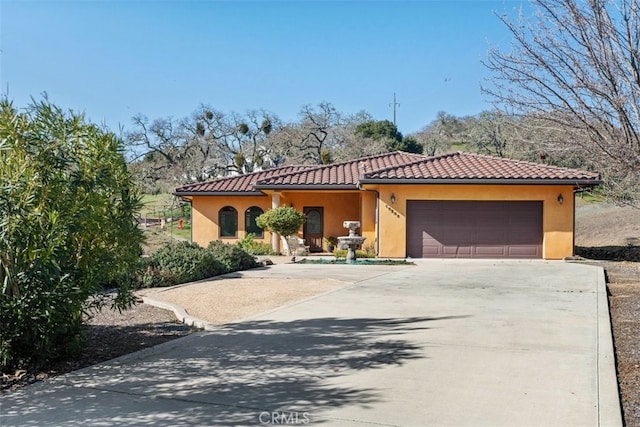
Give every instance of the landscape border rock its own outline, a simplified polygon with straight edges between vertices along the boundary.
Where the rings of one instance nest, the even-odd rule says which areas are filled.
[[[587,247],[575,246],[575,254],[588,259],[599,260],[622,261],[629,261],[640,262],[640,246],[635,246],[630,245],[626,246],[613,246],[591,247]]]

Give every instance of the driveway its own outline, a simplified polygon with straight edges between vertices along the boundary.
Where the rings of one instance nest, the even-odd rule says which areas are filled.
[[[530,425],[553,426],[620,426],[621,422],[603,271],[596,267],[558,262],[532,261],[494,261],[418,260],[416,266],[355,266],[286,264],[242,274],[266,277],[333,277],[354,284],[236,323],[202,332],[33,386],[0,398],[0,426],[234,426],[238,425],[415,426],[440,425],[499,426]]]

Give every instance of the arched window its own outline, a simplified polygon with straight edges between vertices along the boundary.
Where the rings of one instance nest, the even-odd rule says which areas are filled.
[[[219,217],[220,237],[237,237],[238,221],[238,217],[236,209],[230,206],[226,206],[219,210]]]
[[[261,208],[256,206],[252,206],[245,211],[245,229],[246,233],[252,233],[258,238],[263,238],[263,229],[259,227],[256,223],[256,218],[265,212]]]

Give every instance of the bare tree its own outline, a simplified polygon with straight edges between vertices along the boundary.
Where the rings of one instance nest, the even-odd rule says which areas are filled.
[[[184,172],[184,168],[187,164],[190,148],[185,142],[185,135],[179,122],[172,118],[164,118],[151,121],[145,116],[140,114],[133,117],[134,130],[127,135],[127,142],[130,152],[134,153],[130,157],[130,163],[137,166],[136,171],[140,179],[145,180],[155,181],[161,178],[167,178],[171,180],[180,180],[179,178]]]
[[[440,110],[437,115],[436,119],[432,121],[420,131],[412,135],[424,148],[424,154],[432,156],[446,152],[454,145],[459,144],[465,144],[468,140],[467,136],[468,118],[459,118]]]
[[[512,118],[496,111],[483,111],[473,118],[473,125],[469,130],[470,141],[480,153],[503,157],[507,156],[507,151],[513,138],[512,131]]]
[[[161,180],[181,183],[205,180],[217,176],[233,173],[242,174],[273,165],[272,152],[276,151],[273,139],[268,138],[272,131],[281,127],[280,120],[273,114],[263,111],[250,111],[243,115],[233,114],[227,115],[210,107],[203,105],[189,117],[179,120],[171,118],[157,119],[151,122],[145,116],[139,115],[133,118],[134,130],[127,135],[127,141],[130,148],[136,155],[132,160],[132,167],[142,179],[154,182]]]
[[[321,164],[331,163],[333,160],[330,149],[331,147],[340,143],[339,139],[342,136],[335,130],[343,125],[343,118],[341,113],[337,111],[333,105],[327,102],[321,102],[315,107],[311,105],[306,105],[302,107],[300,113],[299,138],[292,140],[294,149],[301,155],[304,161],[308,163]]]
[[[566,136],[559,143],[583,154],[604,174],[607,194],[618,201],[631,203],[640,199],[637,190],[640,186],[640,2],[636,0],[533,0],[535,15],[526,21],[522,15],[516,23],[505,15],[499,18],[515,37],[510,51],[490,50],[486,65],[494,74],[491,85],[482,89],[492,96],[499,107],[512,114],[527,115],[552,128],[560,128]]]
[[[226,114],[208,106],[201,105],[191,116],[182,120],[181,125],[188,137],[184,144],[190,145],[195,153],[192,157],[192,163],[198,171],[188,181],[201,181],[210,177],[227,174],[229,161],[225,154],[229,152],[230,147],[226,146],[226,141],[233,134],[233,130],[227,125]]]
[[[335,144],[331,148],[335,161],[345,161],[386,152],[389,141],[383,138],[378,138],[364,137],[357,132],[359,125],[373,120],[372,116],[367,111],[361,111],[353,115],[346,116],[341,125],[334,130],[339,135],[335,140]]]
[[[259,168],[271,166],[270,155],[273,150],[274,140],[268,138],[272,131],[281,127],[280,120],[276,115],[263,110],[251,110],[242,115],[234,113],[227,115],[207,106],[201,106],[199,110],[193,114],[188,126],[192,137],[199,141],[206,162],[204,166],[209,176],[224,175],[231,173],[243,174],[253,172]]]
[[[274,146],[274,152],[280,153],[279,159],[287,163],[322,164],[348,160],[369,155],[378,154],[386,151],[385,140],[376,140],[364,137],[356,132],[358,125],[372,120],[371,115],[364,110],[352,115],[341,113],[331,104],[327,102],[322,102],[316,106],[306,105],[301,108],[298,122],[288,124],[282,127],[273,135],[277,142]]]

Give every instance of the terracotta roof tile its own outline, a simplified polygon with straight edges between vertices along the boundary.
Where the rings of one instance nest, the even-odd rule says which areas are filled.
[[[189,184],[180,187],[175,190],[176,194],[187,193],[256,193],[254,186],[258,180],[272,176],[277,174],[302,171],[313,167],[314,166],[302,165],[296,165],[294,166],[285,166],[247,174],[220,178],[206,182]]]
[[[211,194],[252,194],[259,193],[261,189],[306,188],[358,188],[359,184],[366,183],[399,181],[404,183],[465,182],[485,182],[493,180],[504,182],[557,182],[587,185],[596,185],[600,183],[600,176],[595,173],[523,161],[507,159],[483,155],[458,152],[432,157],[401,152],[397,151],[329,165],[313,166],[284,166],[244,175],[221,178],[208,182],[185,185],[176,189],[176,195]]]
[[[274,175],[268,178],[260,179],[257,184],[257,188],[296,186],[350,186],[357,188],[360,177],[369,172],[375,171],[379,169],[403,165],[417,160],[424,159],[424,156],[396,151],[398,152],[387,153],[334,164],[317,166],[317,167],[299,172],[294,171],[287,173]]]
[[[389,179],[418,180],[512,180],[575,180],[579,181],[588,180],[599,180],[599,175],[595,173],[548,165],[476,154],[457,152],[434,157],[426,157],[411,163],[377,170],[366,174],[364,181],[372,180],[381,181]]]

